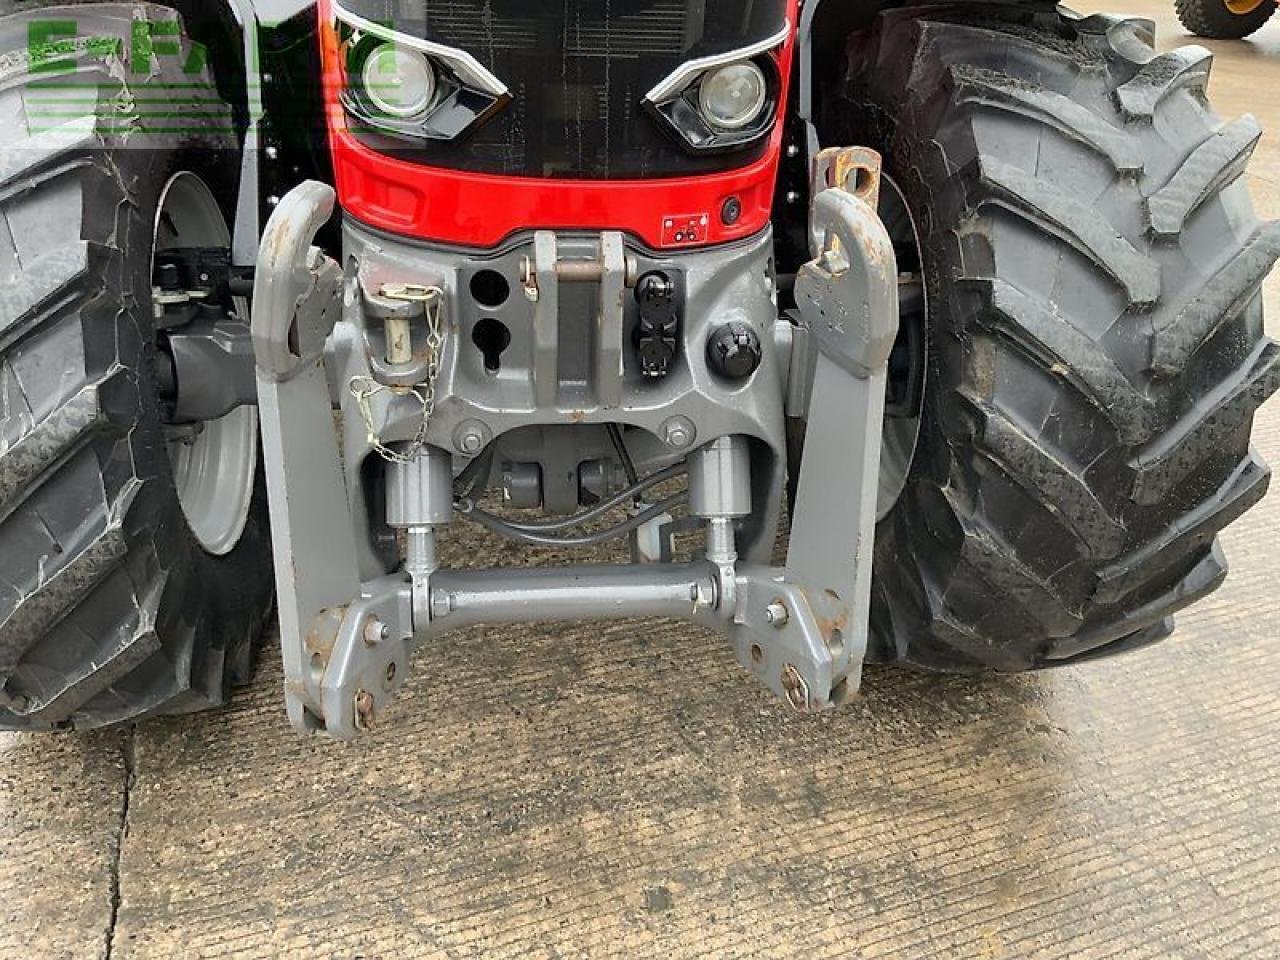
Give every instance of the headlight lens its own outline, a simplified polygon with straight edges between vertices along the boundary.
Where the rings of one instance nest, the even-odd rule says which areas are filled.
[[[699,104],[702,114],[712,127],[723,130],[737,130],[747,126],[760,117],[766,106],[768,97],[768,85],[763,70],[750,61],[730,64],[711,70],[702,80],[699,95]]]
[[[410,119],[426,114],[436,94],[436,79],[434,71],[427,57],[419,52],[390,42],[374,49],[364,63],[361,80],[364,92],[371,105],[386,116],[399,119]]]

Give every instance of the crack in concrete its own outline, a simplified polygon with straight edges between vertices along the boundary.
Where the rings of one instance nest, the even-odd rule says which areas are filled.
[[[135,747],[136,725],[131,725],[121,746],[121,755],[123,763],[123,787],[114,844],[110,854],[109,873],[109,915],[106,926],[104,949],[102,955],[103,960],[112,960],[121,896],[120,867],[124,842],[128,833],[131,792],[134,784],[136,759]]]

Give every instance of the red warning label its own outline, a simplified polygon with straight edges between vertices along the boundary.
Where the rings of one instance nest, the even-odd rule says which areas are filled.
[[[707,241],[710,220],[709,214],[696,214],[668,215],[663,218],[662,242],[664,246],[702,243]]]

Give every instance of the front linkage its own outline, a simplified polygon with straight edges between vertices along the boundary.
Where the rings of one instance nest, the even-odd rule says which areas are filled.
[[[886,367],[897,329],[897,270],[892,244],[876,213],[880,158],[869,150],[825,150],[816,166],[811,232],[814,258],[797,277],[798,318],[778,318],[770,285],[768,236],[704,256],[686,272],[684,342],[700,344],[729,313],[752,329],[775,333],[748,391],[726,396],[704,372],[636,385],[624,377],[624,294],[655,266],[648,254],[628,252],[621,233],[583,239],[546,232],[502,255],[518,261],[530,321],[521,335],[528,366],[501,388],[502,404],[455,346],[465,299],[457,294],[478,263],[460,253],[402,246],[347,225],[345,270],[311,244],[336,203],[329,186],[307,182],[285,196],[266,227],[257,268],[252,322],[271,513],[289,715],[297,727],[348,740],[372,727],[378,712],[406,679],[412,647],[465,626],[539,621],[657,616],[688,620],[726,633],[741,663],[800,712],[825,710],[858,689],[866,641]],[[462,510],[501,524],[456,494],[454,462],[475,463],[496,437],[530,424],[623,425],[642,430],[673,464],[604,504],[628,502],[658,481],[688,471],[689,514],[707,530],[704,558],[690,563],[663,562],[661,549],[638,552],[654,562],[531,569],[446,570],[436,560],[436,536]],[[780,494],[788,397],[807,415],[808,431],[785,567],[767,566]],[[585,283],[598,288],[590,345],[561,342],[560,303],[583,304],[567,287]],[[669,517],[663,503],[633,512],[632,530],[652,531]],[[582,350],[585,375],[572,382],[561,374],[564,357]],[[380,462],[384,496],[374,495],[363,462]],[[386,512],[382,541],[368,517],[375,508]],[[527,538],[556,524],[520,526]],[[332,410],[343,413],[341,450]]]

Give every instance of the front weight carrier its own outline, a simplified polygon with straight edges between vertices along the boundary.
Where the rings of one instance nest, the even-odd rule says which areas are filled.
[[[751,466],[745,437],[713,437],[689,455],[690,513],[707,527],[706,556],[694,562],[472,571],[439,569],[434,537],[454,519],[452,453],[430,444],[386,465],[386,519],[405,544],[403,567],[392,575],[361,582],[352,509],[343,472],[329,380],[338,378],[333,332],[342,304],[342,270],[311,244],[334,210],[335,193],[323,184],[307,182],[286,195],[266,226],[257,266],[252,324],[274,543],[287,703],[294,725],[346,740],[372,728],[378,713],[408,676],[412,648],[464,626],[542,621],[669,617],[713,627],[731,638],[739,661],[800,712],[823,711],[858,689],[866,644],[877,483],[888,358],[897,332],[897,270],[891,240],[874,211],[880,159],[869,151],[824,151],[812,213],[815,259],[801,270],[795,287],[802,321],[817,349],[808,408],[808,432],[786,565],[778,568],[739,562],[733,525],[753,512]],[[621,331],[610,325],[596,365],[614,388]],[[554,304],[556,269],[538,274],[539,295]],[[609,238],[604,252],[622,264],[618,241]],[[617,403],[612,387],[604,401]]]

